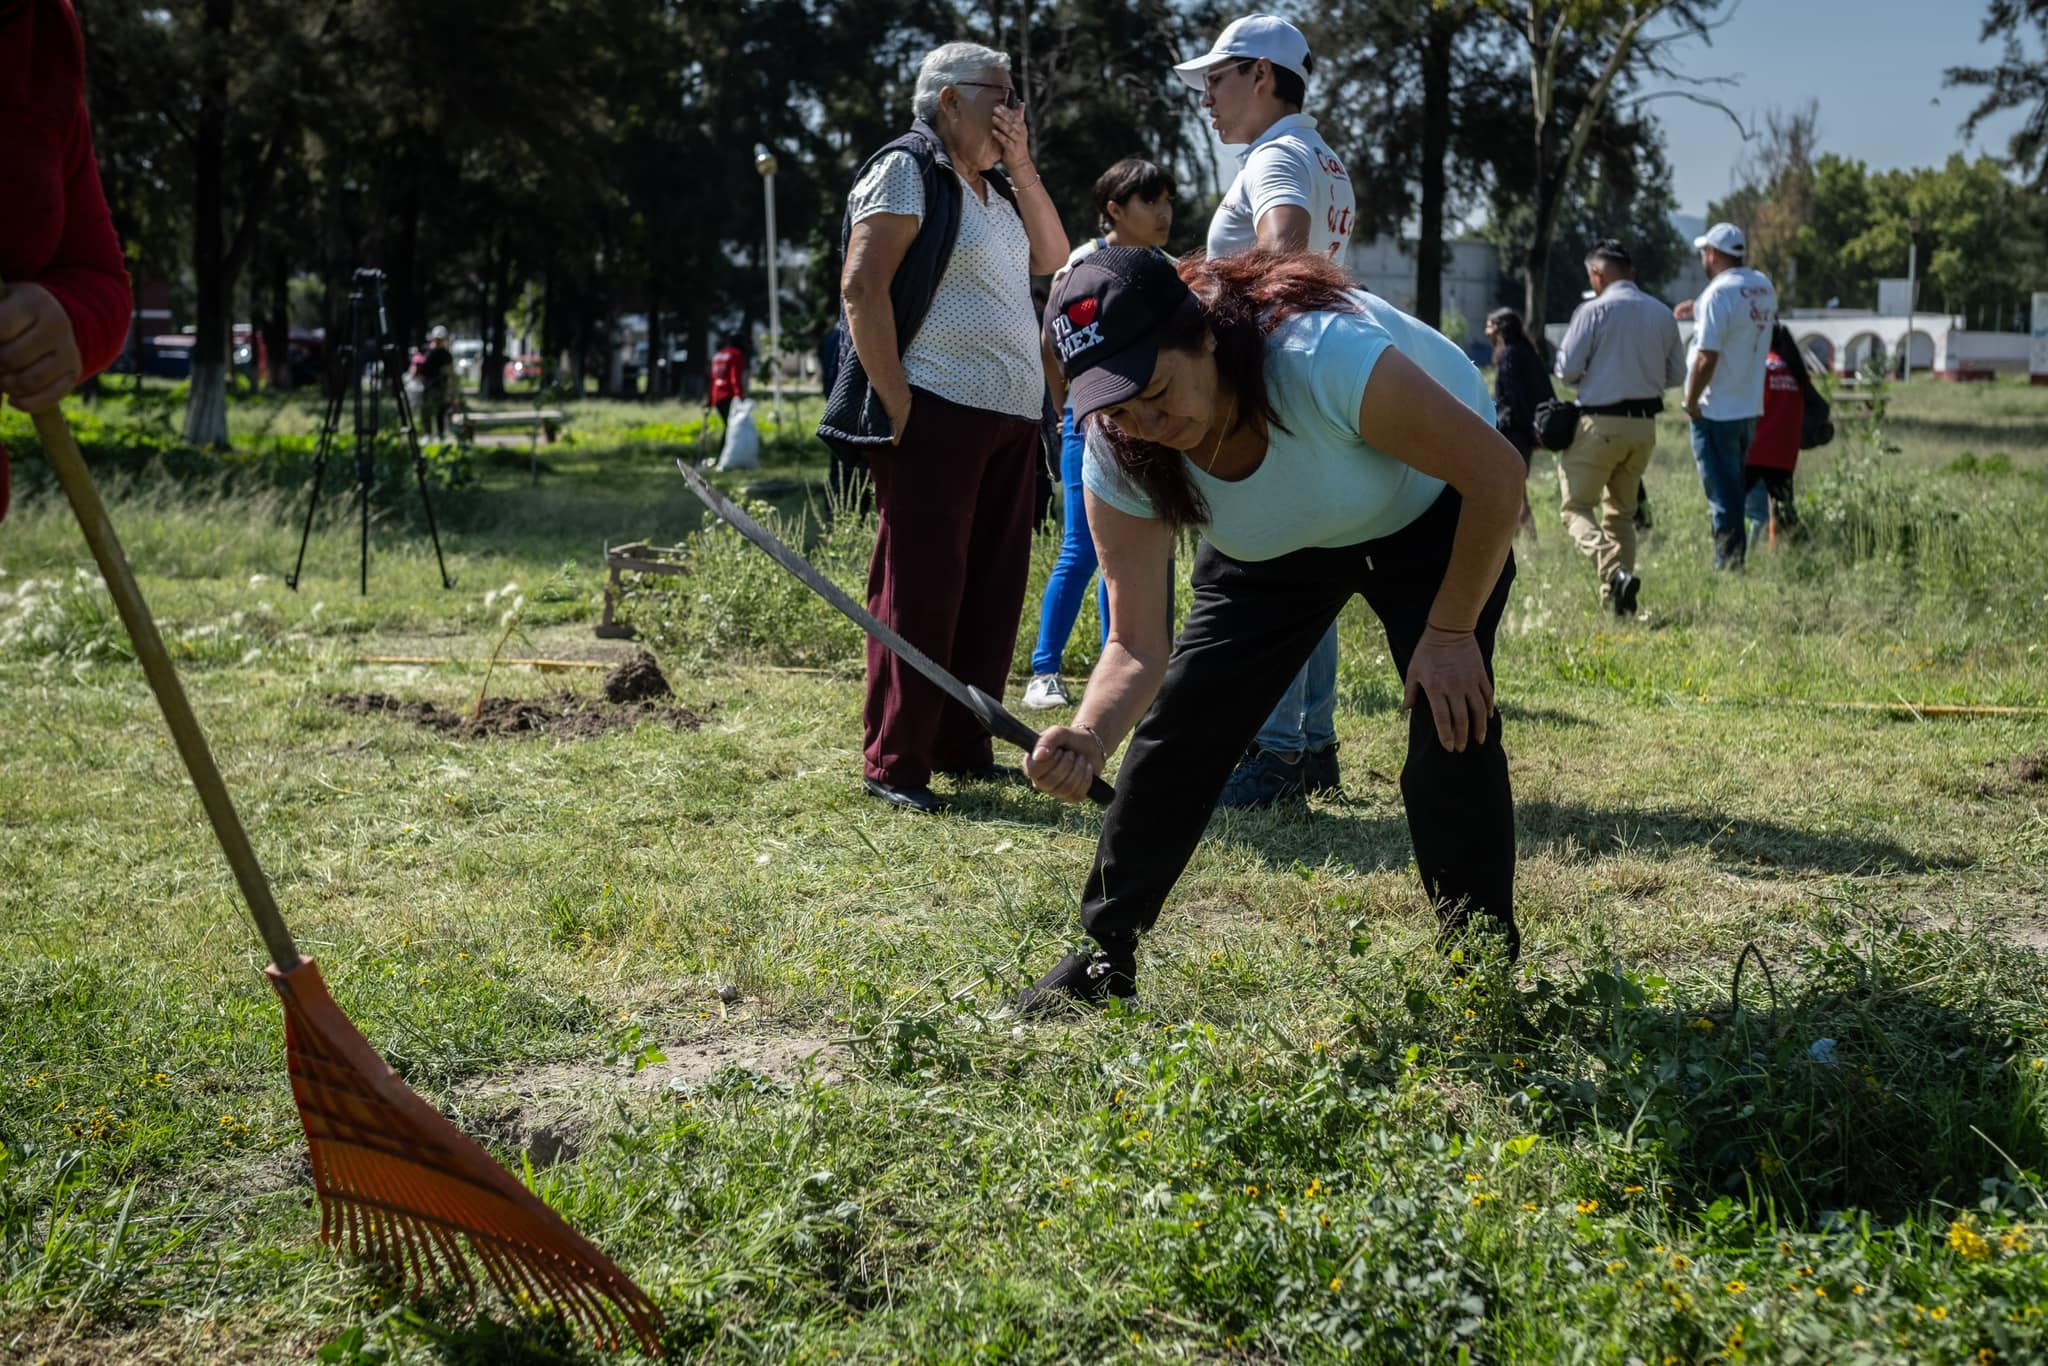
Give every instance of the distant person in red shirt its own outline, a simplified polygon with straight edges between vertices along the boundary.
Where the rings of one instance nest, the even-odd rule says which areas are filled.
[[[52,409],[83,380],[105,369],[121,352],[133,313],[129,279],[98,176],[84,100],[84,57],[81,33],[69,0],[0,0],[0,281],[8,291],[0,303],[0,395],[25,413]],[[0,446],[0,518],[7,508],[7,457]]]
[[[1773,328],[1766,364],[1763,408],[1745,463],[1745,513],[1749,526],[1751,547],[1764,539],[1768,525],[1774,521],[1779,535],[1794,535],[1800,530],[1794,499],[1793,476],[1801,446],[1805,407],[1804,392],[1810,382],[1803,359],[1789,330],[1780,323]]]
[[[711,402],[718,412],[723,422],[729,422],[729,413],[732,402],[736,399],[746,397],[744,392],[747,357],[737,336],[728,336],[722,348],[715,352],[710,361],[709,391]]]

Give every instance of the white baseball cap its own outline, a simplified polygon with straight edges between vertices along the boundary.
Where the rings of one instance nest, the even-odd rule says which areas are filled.
[[[1700,249],[1710,246],[1731,257],[1746,257],[1746,237],[1742,230],[1731,223],[1722,222],[1713,225],[1707,232],[1693,240],[1694,249]]]
[[[437,325],[431,329],[429,336],[430,340],[440,340],[447,339],[449,335],[448,330],[445,326],[441,326]]]
[[[1222,31],[1210,52],[1172,68],[1185,83],[1197,91],[1205,89],[1205,71],[1226,59],[1265,59],[1306,79],[1310,51],[1306,38],[1293,24],[1272,15],[1254,14],[1234,21]]]

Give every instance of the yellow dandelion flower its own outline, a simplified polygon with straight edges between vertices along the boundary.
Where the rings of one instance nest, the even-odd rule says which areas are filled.
[[[1578,1201],[1575,1210],[1582,1215],[1594,1213],[1599,1207],[1599,1201],[1595,1199],[1586,1199]]]
[[[1727,1282],[1724,1288],[1728,1294],[1742,1294],[1746,1289],[1746,1283],[1740,1280],[1732,1280]]]
[[[1605,1269],[1606,1273],[1610,1275],[1616,1274],[1625,1268],[1625,1263],[1620,1261],[1613,1261],[1606,1264]]]
[[[1645,1187],[1638,1184],[1624,1186],[1624,1192],[1627,1194],[1639,1194],[1643,1192]]]
[[[1339,1291],[1342,1286],[1342,1281],[1341,1277],[1333,1277],[1329,1284],[1329,1289],[1333,1292]]]
[[[1852,1286],[1852,1294],[1860,1296],[1865,1293],[1866,1287],[1861,1283],[1857,1283]]]
[[[1252,1198],[1257,1198],[1260,1192],[1259,1187],[1255,1185],[1247,1185],[1244,1190],[1246,1196]]]
[[[1464,1180],[1468,1183],[1477,1183],[1483,1179],[1480,1173],[1472,1172],[1468,1172],[1464,1174]]]
[[[1670,1264],[1674,1270],[1683,1270],[1688,1268],[1691,1264],[1688,1258],[1682,1255],[1676,1255],[1671,1258]]]
[[[1950,1226],[1947,1235],[1948,1246],[1959,1256],[1966,1260],[1987,1260],[1991,1254],[1988,1243],[1977,1231],[1962,1221],[1953,1221]]]
[[[1527,1202],[1522,1202],[1520,1208],[1524,1211],[1533,1212],[1537,1211],[1539,1207],[1535,1203]]]
[[[1936,1305],[1928,1311],[1929,1317],[1937,1321],[1944,1320],[1948,1317],[1949,1312],[1947,1307],[1943,1305]]]

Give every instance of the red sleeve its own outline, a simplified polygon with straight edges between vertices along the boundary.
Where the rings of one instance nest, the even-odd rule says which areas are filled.
[[[83,366],[82,379],[101,373],[123,351],[133,311],[130,281],[98,174],[87,113],[81,101],[65,147],[66,204],[64,232],[54,256],[34,279],[56,298],[71,318]]]

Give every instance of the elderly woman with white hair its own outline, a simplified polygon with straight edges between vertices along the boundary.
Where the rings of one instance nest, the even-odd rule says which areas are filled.
[[[869,157],[856,178],[842,230],[842,293],[849,340],[818,433],[839,455],[867,457],[880,524],[867,584],[869,610],[964,681],[1000,698],[1005,688],[1024,597],[1033,514],[1034,468],[1047,401],[1029,276],[1057,271],[1070,251],[1064,228],[1030,156],[1022,104],[1004,54],[972,43],[949,43],[930,52],[918,72],[911,130]],[[864,724],[864,782],[867,793],[899,807],[929,813],[940,805],[929,784],[935,772],[968,782],[1015,777],[996,767],[989,737],[966,711],[880,646],[870,641]]]

